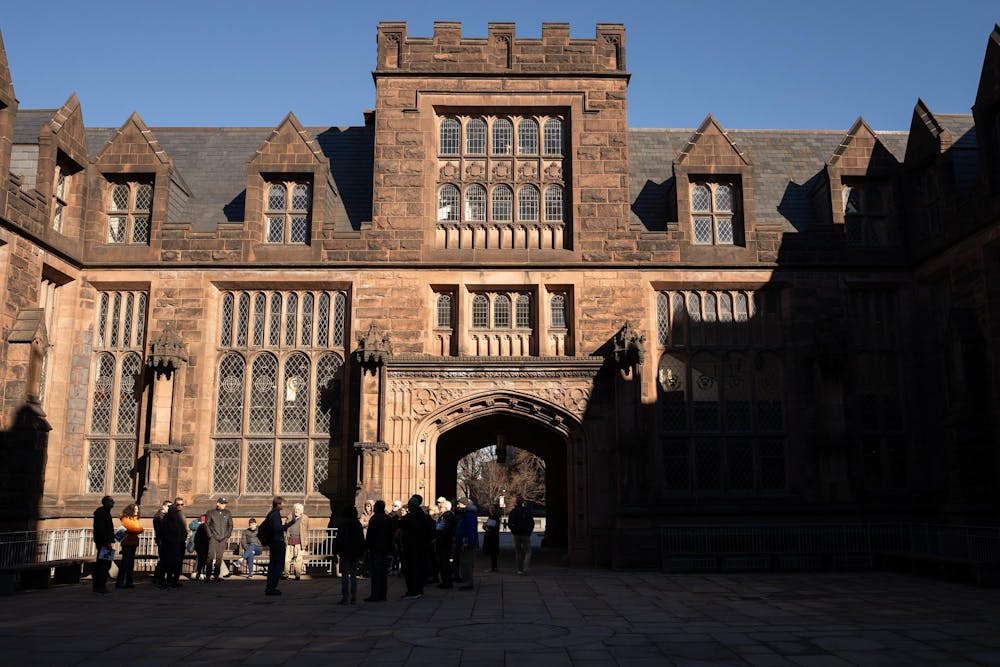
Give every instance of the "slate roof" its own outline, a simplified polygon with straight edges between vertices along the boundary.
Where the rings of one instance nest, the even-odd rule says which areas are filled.
[[[729,136],[746,154],[752,165],[755,192],[754,213],[757,224],[775,224],[787,231],[803,230],[816,222],[811,197],[823,173],[824,165],[837,148],[846,134],[844,130],[729,130]],[[629,130],[629,170],[632,201],[631,224],[650,230],[662,230],[667,220],[676,221],[676,213],[669,210],[670,194],[673,188],[672,164],[695,130],[691,129],[654,129],[634,128]],[[900,162],[905,152],[907,132],[878,132],[879,139]]]
[[[959,193],[966,194],[974,187],[979,172],[978,147],[973,115],[964,114],[934,114],[940,125],[952,135],[952,158],[954,166],[956,188]]]
[[[13,144],[37,144],[41,128],[56,115],[59,109],[28,109],[18,111],[15,117],[15,122],[13,140]]]

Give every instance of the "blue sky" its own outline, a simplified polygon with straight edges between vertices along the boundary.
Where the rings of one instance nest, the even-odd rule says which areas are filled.
[[[371,70],[374,66],[376,25],[379,20],[406,20],[410,36],[431,36],[434,20],[460,20],[465,35],[485,37],[488,21],[516,21],[519,36],[538,37],[544,21],[569,21],[573,37],[593,37],[596,22],[625,23],[627,64],[632,76],[629,95],[630,124],[635,127],[696,127],[709,111],[726,127],[847,129],[859,114],[877,129],[907,129],[915,100],[921,96],[935,112],[968,113],[974,98],[988,35],[1000,17],[998,0],[833,2],[718,0],[711,2],[557,0],[501,3],[376,0],[274,1],[171,0],[164,2],[54,0],[10,3],[0,15],[0,22],[17,95],[23,108],[57,107],[74,91],[78,92],[88,126],[119,126],[133,109],[151,126],[274,126],[291,109],[306,126],[360,125],[363,110],[375,105]]]

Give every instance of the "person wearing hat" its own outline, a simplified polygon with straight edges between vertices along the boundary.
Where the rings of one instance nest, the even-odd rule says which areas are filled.
[[[422,496],[414,494],[409,500],[406,513],[400,520],[399,524],[404,572],[407,590],[402,599],[417,599],[423,596],[423,590],[427,575],[427,566],[431,545],[435,532],[435,522],[421,509]]]
[[[231,513],[226,507],[229,501],[224,497],[218,497],[215,509],[211,510],[206,514],[205,527],[209,537],[208,562],[206,573],[207,579],[219,582],[223,559],[228,547],[228,542],[233,530],[233,522]]]

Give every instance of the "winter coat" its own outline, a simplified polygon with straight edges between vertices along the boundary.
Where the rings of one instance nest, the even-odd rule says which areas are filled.
[[[187,536],[187,521],[183,513],[178,509],[172,507],[166,514],[163,520],[161,536],[161,546],[169,551],[174,550],[179,554],[183,551]]]
[[[335,550],[338,556],[343,560],[355,560],[360,558],[364,548],[365,538],[361,524],[359,520],[355,518],[350,518],[343,521],[338,525]]]
[[[451,553],[454,539],[457,521],[455,514],[450,509],[438,515],[436,526],[435,548],[438,553],[448,554]]]
[[[483,547],[483,553],[494,555],[499,555],[499,538],[501,517],[499,513],[491,511],[487,520],[487,524],[491,519],[496,522],[494,526],[484,525]]]
[[[227,509],[220,509],[216,508],[207,512],[205,524],[209,539],[217,541],[227,541],[232,534],[233,528],[233,522],[231,512]]]
[[[508,525],[512,534],[516,536],[530,536],[534,529],[534,518],[532,513],[524,504],[515,506],[508,516]]]
[[[460,509],[455,534],[455,541],[457,546],[463,546],[463,541],[466,546],[478,547],[478,532],[477,509],[475,505],[470,503],[464,511]]]
[[[93,512],[93,541],[97,547],[109,546],[114,540],[114,535],[115,531],[112,517],[110,511],[102,505]]]
[[[122,516],[120,520],[127,532],[126,536],[122,541],[122,546],[139,546],[139,536],[144,530],[138,518],[129,516]]]
[[[394,535],[393,522],[392,518],[384,513],[374,513],[369,520],[365,542],[365,546],[370,552],[384,554],[392,553]]]
[[[400,519],[399,524],[401,543],[404,551],[412,554],[428,550],[435,533],[435,523],[421,509],[413,509]]]
[[[204,556],[208,554],[210,540],[207,523],[201,523],[198,527],[193,538],[195,552],[200,556]]]

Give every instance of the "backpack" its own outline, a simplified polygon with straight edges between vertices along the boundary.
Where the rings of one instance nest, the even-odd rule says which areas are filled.
[[[257,537],[263,547],[270,546],[273,536],[273,526],[272,526],[268,515],[260,525],[257,530]]]

